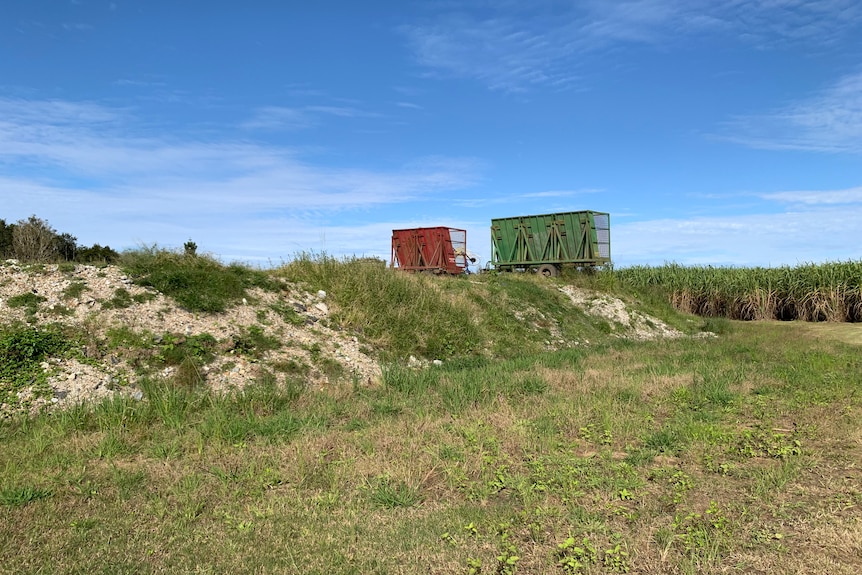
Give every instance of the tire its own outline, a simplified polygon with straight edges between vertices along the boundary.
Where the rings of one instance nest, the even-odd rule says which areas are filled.
[[[537,268],[537,273],[545,277],[557,277],[559,274],[559,270],[556,265],[550,264],[543,264]]]

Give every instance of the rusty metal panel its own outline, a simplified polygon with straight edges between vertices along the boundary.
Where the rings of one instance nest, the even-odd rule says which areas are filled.
[[[456,275],[465,272],[467,267],[466,230],[446,227],[429,227],[395,230],[392,234],[392,247],[391,266],[405,271],[443,273]]]

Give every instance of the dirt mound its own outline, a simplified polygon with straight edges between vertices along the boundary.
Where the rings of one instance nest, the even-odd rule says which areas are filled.
[[[368,384],[378,380],[381,372],[379,364],[362,349],[356,337],[328,328],[326,319],[330,312],[325,293],[311,294],[285,282],[279,294],[254,288],[242,304],[221,313],[195,313],[182,309],[173,300],[154,290],[136,285],[116,267],[38,265],[28,267],[10,259],[0,266],[0,325],[20,322],[40,326],[55,324],[78,327],[87,337],[79,359],[54,359],[41,363],[54,395],[46,397],[33,388],[19,390],[16,401],[0,405],[0,414],[25,409],[35,409],[51,404],[60,406],[117,394],[142,395],[138,387],[141,370],[134,367],[135,350],[110,349],[105,342],[119,334],[134,335],[156,347],[167,347],[204,334],[214,337],[219,351],[215,358],[200,369],[199,376],[216,391],[241,388],[267,370],[272,373],[287,372],[301,375],[308,385],[319,388],[343,383]],[[253,357],[240,353],[235,342],[252,331],[258,336],[278,340],[280,346]],[[171,377],[179,367],[167,364],[156,376]]]
[[[23,265],[10,259],[0,265],[0,325],[19,323],[40,326],[59,324],[74,328],[81,337],[74,358],[52,358],[42,363],[43,381],[18,390],[0,406],[0,415],[28,409],[68,405],[119,394],[140,398],[142,377],[179,378],[184,364],[157,358],[168,355],[176,347],[204,341],[211,343],[206,360],[193,362],[193,378],[220,392],[238,389],[265,376],[284,382],[291,381],[321,390],[339,385],[368,385],[379,381],[382,371],[371,350],[351,334],[329,327],[330,302],[324,292],[311,293],[284,281],[277,291],[249,290],[243,302],[221,313],[199,313],[188,311],[158,291],[134,284],[119,268],[82,265]],[[587,313],[607,320],[614,336],[643,340],[684,336],[664,322],[628,307],[616,297],[563,285],[559,289]],[[549,350],[590,342],[567,341],[561,334],[555,318],[535,312],[513,312],[520,321],[538,321],[550,327],[551,339],[546,342]],[[271,343],[255,349],[254,341]]]

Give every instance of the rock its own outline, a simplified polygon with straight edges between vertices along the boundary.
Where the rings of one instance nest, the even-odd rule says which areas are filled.
[[[319,302],[314,305],[315,309],[319,312],[324,315],[327,315],[329,312],[328,307],[325,303],[321,302]]]
[[[438,359],[436,359],[432,361],[432,364],[436,366],[441,366],[443,365],[443,361]]]
[[[326,298],[327,294],[324,290],[319,290],[317,293],[317,297],[322,300]]]

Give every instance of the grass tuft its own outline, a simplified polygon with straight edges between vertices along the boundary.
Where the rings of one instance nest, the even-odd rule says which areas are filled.
[[[51,497],[52,491],[48,489],[44,489],[30,486],[22,487],[8,487],[0,489],[0,505],[11,506],[23,506],[33,502]]]
[[[121,266],[137,284],[154,288],[175,300],[189,311],[210,312],[220,312],[246,297],[248,288],[256,287],[277,291],[279,286],[268,273],[238,264],[224,265],[211,256],[180,253],[152,246],[126,252],[122,255]]]

